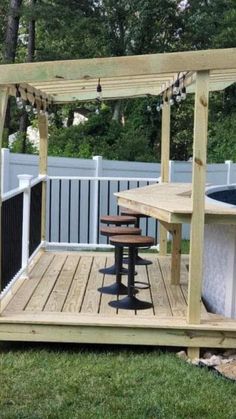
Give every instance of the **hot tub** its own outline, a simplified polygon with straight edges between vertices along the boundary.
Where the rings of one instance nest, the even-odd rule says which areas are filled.
[[[205,303],[210,311],[232,318],[236,318],[236,225],[230,224],[205,224],[204,251],[204,259],[203,282],[202,295]],[[206,188],[206,200],[219,204],[221,206],[228,206],[236,208],[236,185],[228,185],[224,186],[217,186]]]

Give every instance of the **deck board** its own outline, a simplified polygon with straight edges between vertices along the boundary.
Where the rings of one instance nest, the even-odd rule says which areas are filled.
[[[153,264],[148,266],[148,270],[149,278],[150,283],[152,292],[152,296],[154,307],[155,315],[159,317],[165,317],[172,316],[172,313],[169,300],[167,295],[165,286],[158,261],[157,257],[153,260]]]
[[[180,286],[178,285],[171,285],[171,267],[168,258],[164,257],[160,257],[159,260],[160,266],[164,281],[167,293],[170,303],[172,312],[174,316],[180,317],[184,317],[186,314],[186,302],[184,297]]]
[[[77,313],[80,312],[87,285],[87,283],[90,273],[93,260],[93,256],[83,256],[82,254],[76,271],[68,294],[64,305],[62,311],[65,312]]]
[[[51,311],[56,312],[61,311],[70,288],[73,279],[75,274],[75,272],[79,262],[80,256],[76,255],[70,255],[68,256],[52,291],[48,300],[44,308],[45,311]]]
[[[109,307],[109,302],[114,301],[112,300],[117,299],[117,297],[112,295],[102,293],[101,296],[100,308],[99,313],[103,315],[110,316],[114,316],[117,312],[118,311],[110,306]],[[102,286],[105,287],[110,285],[114,283],[116,279],[114,275],[104,275],[103,277],[103,281]],[[112,266],[114,262],[114,258],[113,256],[109,256],[106,260],[106,267]]]
[[[56,281],[66,261],[67,257],[66,255],[57,254],[48,268],[45,275],[43,276],[36,289],[34,293],[30,299],[25,309],[27,311],[42,311],[48,299]]]
[[[104,267],[106,262],[106,257],[102,255],[98,255],[97,257],[94,257],[92,266],[85,294],[81,309],[81,313],[98,313],[100,307],[101,293],[97,289],[102,286],[103,280],[103,274],[99,273],[99,269]]]
[[[117,310],[109,306],[109,302],[117,298],[124,298],[101,293],[96,290],[100,287],[109,285],[115,281],[115,275],[104,275],[99,273],[100,268],[109,266],[114,262],[112,253],[70,252],[55,253],[51,252],[44,252],[31,270],[29,278],[25,280],[8,304],[5,309],[5,313],[16,312],[26,312],[39,313],[43,311],[55,313],[63,312],[67,313],[95,314],[108,317],[133,318],[151,318],[185,317],[187,304],[187,288],[188,272],[186,266],[189,257],[183,256],[181,266],[181,277],[180,286],[170,284],[170,257],[160,257],[156,254],[151,254],[147,256],[153,263],[147,266],[136,266],[137,275],[134,280],[150,283],[150,289],[139,290],[137,297],[141,300],[153,302],[153,308],[135,311],[127,310]],[[202,313],[205,319],[209,314],[203,304]],[[127,284],[127,277],[125,274],[122,278],[122,283]]]
[[[145,283],[147,283],[150,287],[149,278],[147,274],[147,267],[142,265],[140,266],[136,266],[137,276],[134,280],[141,281]],[[137,298],[143,301],[146,301],[152,303],[151,289],[149,287],[148,289],[143,289],[138,291],[140,292],[137,294]],[[154,311],[153,307],[148,309],[142,310],[137,310],[135,314],[139,317],[149,317],[154,315]]]
[[[44,253],[40,258],[37,263],[29,274],[29,278],[25,280],[18,291],[10,301],[6,308],[7,311],[17,311],[24,310],[28,302],[32,296],[39,283],[45,274],[48,268],[56,256],[52,253]]]

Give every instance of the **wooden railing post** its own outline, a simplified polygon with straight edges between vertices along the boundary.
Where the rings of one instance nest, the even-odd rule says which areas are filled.
[[[163,105],[162,114],[162,122],[161,145],[161,182],[169,182],[169,168],[170,146],[170,106],[169,102]],[[160,255],[167,255],[167,231],[163,225],[159,224],[160,228],[159,237],[160,247],[159,251]]]
[[[1,164],[2,166],[1,158],[2,140],[4,127],[6,111],[8,99],[8,88],[4,87],[0,87],[0,175],[1,173]],[[1,184],[2,186],[2,179],[0,182],[0,289],[2,289],[2,267],[1,255],[2,253],[2,234],[1,221],[2,201],[2,189]]]
[[[38,123],[40,140],[39,157],[39,175],[47,175],[48,148],[48,117],[44,114],[38,114]],[[47,185],[47,178],[42,183],[42,200],[41,223],[41,238],[42,242],[46,242],[46,207]]]

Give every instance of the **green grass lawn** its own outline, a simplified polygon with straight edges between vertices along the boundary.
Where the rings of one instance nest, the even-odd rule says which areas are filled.
[[[0,418],[18,419],[25,418],[35,419],[60,418],[66,419],[81,418],[117,419],[160,418],[170,419],[175,418],[206,418],[221,419],[236,418],[236,384],[225,379],[207,370],[192,366],[177,358],[174,354],[161,352],[151,348],[139,348],[131,349],[123,348],[61,345],[38,345],[2,344],[0,348],[0,357],[1,361],[0,370]]]

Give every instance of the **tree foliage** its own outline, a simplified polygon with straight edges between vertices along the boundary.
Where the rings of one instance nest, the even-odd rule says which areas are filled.
[[[72,0],[68,2],[61,0],[1,0],[0,9],[0,29],[1,61],[6,60],[7,26],[13,3],[20,5],[19,26],[14,59],[19,62],[29,61],[29,49],[32,38],[32,24],[35,25],[35,37],[30,61],[40,61],[127,55],[227,47],[236,47],[236,5],[234,0],[137,0],[133,3],[122,0]],[[118,101],[113,101],[101,109],[99,115],[95,115],[96,104],[81,105],[88,113],[88,121],[80,126],[72,127],[74,110],[78,109],[78,104],[56,108],[54,122],[50,128],[50,136],[49,153],[55,155],[90,157],[95,154],[102,154],[105,158],[114,159],[156,161],[160,159],[161,116],[156,111],[156,98],[150,98]],[[231,86],[223,93],[211,93],[209,123],[209,160],[216,161],[234,156],[234,129],[236,97],[235,86]],[[172,107],[171,128],[171,159],[189,159],[192,155],[193,123],[193,114],[194,98],[190,95],[185,102]],[[15,108],[15,104],[11,102],[11,123],[9,129],[10,133],[19,128],[19,113]],[[63,127],[63,120],[68,117],[67,127]],[[148,113],[147,106],[152,109]]]

